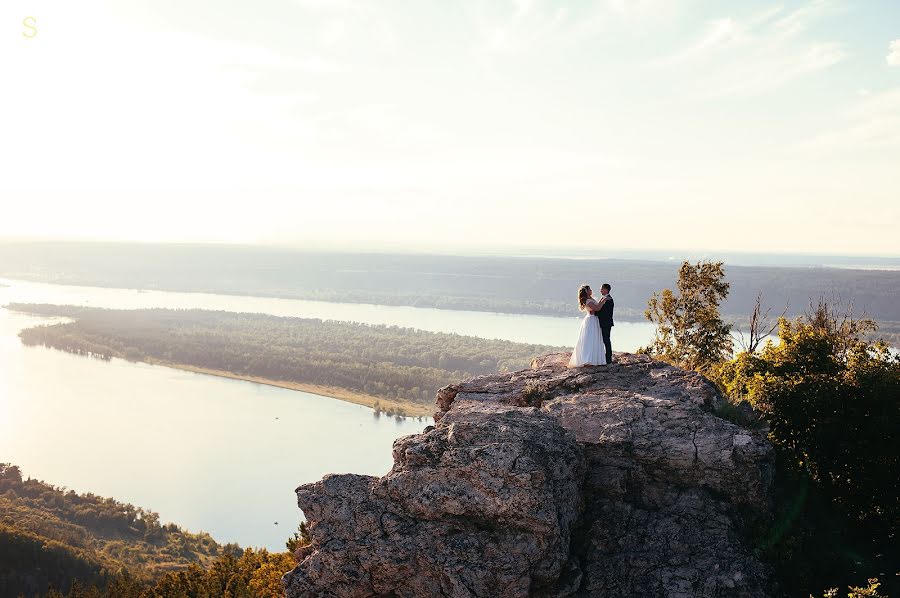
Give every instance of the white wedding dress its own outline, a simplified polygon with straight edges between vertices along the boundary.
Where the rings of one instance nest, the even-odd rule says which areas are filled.
[[[582,321],[577,340],[568,365],[571,368],[589,365],[606,365],[605,347],[603,342],[599,324],[599,319],[589,311]]]

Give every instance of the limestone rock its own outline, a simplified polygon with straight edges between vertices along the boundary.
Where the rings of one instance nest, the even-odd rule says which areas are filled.
[[[314,551],[287,579],[288,594],[295,596],[529,596],[545,587],[556,587],[568,561],[571,530],[580,513],[581,490],[586,462],[573,434],[565,431],[554,418],[536,410],[487,413],[459,409],[423,434],[398,439],[394,446],[395,465],[389,474],[380,479],[355,475],[327,476],[323,481],[297,488],[299,503],[309,521]]]
[[[619,354],[614,365],[567,369],[568,354],[554,354],[535,359],[530,370],[484,376],[441,389],[437,396],[436,426],[394,442],[394,468],[383,478],[350,475],[332,476],[297,489],[299,504],[309,522],[312,539],[306,558],[283,579],[288,596],[387,597],[664,596],[668,597],[767,596],[770,591],[767,569],[753,557],[746,529],[768,515],[772,451],[763,436],[716,417],[713,411],[720,400],[714,386],[701,376],[637,355]]]

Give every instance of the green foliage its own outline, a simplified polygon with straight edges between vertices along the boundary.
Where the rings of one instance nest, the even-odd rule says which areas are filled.
[[[742,353],[718,370],[717,377],[731,399],[746,398],[768,420],[772,442],[789,456],[841,509],[862,521],[871,519],[897,526],[900,503],[897,481],[900,461],[896,447],[900,445],[900,361],[883,342],[868,342],[862,337],[874,329],[874,321],[837,315],[823,302],[809,314],[794,321],[782,319],[779,326],[780,345],[769,344],[758,354]]]
[[[308,527],[306,522],[299,522],[298,531],[294,533],[292,537],[287,540],[286,545],[287,550],[294,555],[298,549],[309,545],[311,541]]]
[[[804,472],[799,470],[779,452],[774,481],[774,518],[768,526],[758,531],[756,540],[759,553],[773,568],[786,596],[804,596],[817,589],[847,584],[876,575],[888,574],[887,582],[894,595],[899,589],[895,574],[900,555],[890,529],[863,525],[856,519],[841,511]]]
[[[205,570],[195,565],[184,570],[167,574],[142,596],[148,598],[164,598],[185,596],[193,598],[216,598],[220,597],[243,598],[273,598],[283,596],[283,590],[280,581],[281,577],[296,565],[292,555],[288,553],[270,553],[266,550],[245,549],[239,557],[229,553],[222,556]]]
[[[680,269],[677,284],[677,293],[669,289],[653,294],[649,300],[645,317],[656,325],[656,333],[652,344],[641,351],[685,368],[705,371],[730,357],[732,349],[731,326],[722,321],[719,311],[719,304],[728,297],[730,284],[724,281],[725,275],[722,262],[699,262],[694,264],[684,261]]]
[[[81,579],[94,583],[100,582],[105,579],[106,571],[99,559],[88,550],[68,545],[5,523],[0,523],[0,595],[16,596],[21,593],[32,595],[36,592],[45,590],[49,586],[68,587],[72,579]]]
[[[297,564],[289,553],[270,553],[266,550],[246,549],[239,557],[229,552],[223,555],[205,569],[195,564],[178,571],[169,572],[154,581],[137,579],[127,571],[122,571],[101,584],[74,582],[66,593],[50,590],[45,598],[276,598],[284,595],[280,578]]]
[[[726,399],[717,403],[714,409],[716,416],[733,423],[743,428],[753,430],[758,430],[764,427],[765,423],[758,412],[754,410],[747,401],[734,401]]]
[[[900,428],[900,358],[881,342],[865,340],[875,331],[875,323],[868,319],[853,319],[851,309],[834,309],[823,299],[803,317],[779,321],[780,344],[767,343],[759,353],[742,353],[714,370],[714,377],[732,402],[746,400],[756,408],[770,427],[769,437],[778,451],[775,484],[776,519],[761,540],[760,548],[776,569],[781,582],[792,596],[826,584],[844,583],[890,570],[900,557],[895,540],[900,514],[898,435]],[[879,596],[871,582],[869,588],[851,588],[851,596]]]
[[[91,494],[82,495],[35,480],[23,480],[18,466],[0,463],[0,596],[46,596],[50,598],[218,598],[224,596],[247,598],[270,598],[283,595],[279,579],[296,565],[292,553],[270,553],[266,550],[242,549],[234,543],[220,546],[207,534],[190,534],[171,524],[161,525],[156,513]],[[287,543],[298,548],[310,543],[306,525],[301,523],[297,533]]]
[[[877,592],[881,585],[877,578],[869,578],[867,587],[849,587],[850,592],[847,594],[848,598],[889,598]],[[838,598],[838,588],[832,588],[824,592],[823,598]],[[811,594],[809,598],[814,598]]]
[[[523,400],[525,405],[535,407],[540,407],[544,401],[553,396],[552,395],[547,384],[548,383],[531,380],[526,383],[523,392]]]
[[[66,590],[73,578],[88,583],[102,584],[123,567],[132,569],[139,578],[149,578],[171,569],[209,561],[218,550],[218,544],[207,534],[190,534],[171,524],[161,526],[156,513],[91,494],[79,494],[35,480],[23,478],[18,466],[0,463],[0,587],[11,594],[43,592],[49,585]]]
[[[335,387],[387,399],[400,399],[429,405],[440,387],[465,377],[529,367],[534,356],[562,348],[429,332],[406,328],[219,311],[154,309],[136,310],[111,310],[65,306],[13,304],[12,309],[45,315],[57,315],[77,318],[76,322],[26,329],[19,334],[25,344],[41,344],[76,353],[107,359],[113,357],[159,361],[218,370],[273,380]]]

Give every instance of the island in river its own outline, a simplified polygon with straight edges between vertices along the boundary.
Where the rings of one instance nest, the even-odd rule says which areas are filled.
[[[195,309],[183,310],[159,309],[121,310],[40,304],[13,304],[7,309],[40,315],[69,318],[73,321],[24,329],[19,335],[25,344],[45,346],[103,359],[121,358],[306,391],[373,407],[388,414],[411,416],[431,415],[436,390],[456,380],[501,371],[511,371],[528,367],[533,357],[562,348],[510,342],[390,326]]]

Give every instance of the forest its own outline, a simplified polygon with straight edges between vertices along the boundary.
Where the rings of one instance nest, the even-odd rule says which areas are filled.
[[[0,596],[34,595],[46,592],[49,587],[66,589],[73,578],[86,583],[104,583],[122,569],[127,567],[138,579],[150,579],[168,572],[187,568],[191,564],[206,566],[229,547],[220,546],[209,534],[187,532],[172,524],[162,524],[155,512],[92,494],[81,494],[34,479],[25,478],[17,465],[0,462]]]
[[[227,595],[260,598],[270,598],[281,595],[280,577],[296,564],[292,552],[306,542],[304,525],[286,541],[286,552],[272,553],[264,549],[242,548],[235,544],[221,545],[206,533],[190,534],[172,523],[162,524],[155,512],[92,494],[82,494],[23,476],[19,466],[0,462],[0,596],[91,598],[166,598],[181,596],[216,598]]]
[[[26,345],[42,345],[104,359],[115,357],[152,363],[179,364],[278,381],[303,383],[347,390],[387,400],[400,400],[429,409],[439,388],[453,382],[483,374],[528,368],[533,357],[563,348],[430,332],[407,328],[221,311],[156,309],[122,310],[31,304],[9,304],[9,309],[42,315],[75,318],[74,322],[27,328],[19,334]]]

